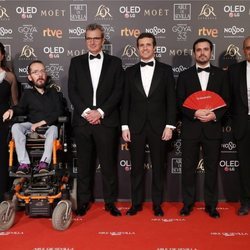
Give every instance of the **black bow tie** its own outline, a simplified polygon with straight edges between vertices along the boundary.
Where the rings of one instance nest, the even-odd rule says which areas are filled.
[[[91,59],[89,60],[96,59],[94,58],[99,59],[101,58],[100,54],[98,54],[95,56],[91,54],[90,54],[89,58]]]
[[[153,66],[154,64],[154,62],[153,61],[146,63],[141,61],[140,63],[141,67],[143,67],[147,65],[149,66]]]
[[[202,68],[198,67],[197,70],[198,74],[199,73],[203,71],[210,72],[210,67]]]

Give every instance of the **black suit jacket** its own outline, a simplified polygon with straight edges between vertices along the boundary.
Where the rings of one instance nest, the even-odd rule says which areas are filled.
[[[247,130],[248,110],[248,102],[247,89],[246,68],[247,66],[245,61],[238,63],[230,66],[228,70],[230,85],[231,96],[230,113],[232,115],[233,125],[233,129],[234,135],[236,139],[241,139],[245,134]]]
[[[203,123],[196,119],[194,119],[195,110],[183,107],[183,103],[187,97],[195,92],[202,90],[201,87],[198,75],[196,70],[196,66],[194,65],[180,74],[178,78],[177,85],[177,98],[179,110],[181,111],[182,120],[181,135],[182,139],[195,139],[199,138],[202,132],[203,132],[206,137],[210,139],[220,139],[222,135],[221,120],[227,109],[227,107],[220,108],[214,111],[216,117],[216,121],[212,121]],[[211,70],[208,81],[207,90],[212,91],[218,94],[228,103],[229,93],[228,79],[226,72],[212,65],[211,66]]]
[[[176,120],[176,105],[175,82],[172,71],[172,68],[168,65],[156,61],[155,68],[148,97],[146,95],[142,83],[140,68],[140,64],[138,63],[133,66],[126,69],[125,76],[125,91],[122,106],[122,125],[128,125],[131,132],[134,133],[139,133],[142,129],[146,121],[149,122],[156,133],[161,134],[167,124],[175,126]]]
[[[123,85],[124,81],[123,74],[122,63],[120,59],[114,56],[109,55],[104,53],[104,58],[101,72],[96,94],[96,105],[95,109],[101,108],[105,115],[101,122],[104,126],[112,127],[119,126],[119,106],[123,89]],[[69,98],[74,108],[73,119],[73,126],[83,126],[88,123],[81,115],[86,108],[93,109],[93,90],[89,66],[88,59],[88,54],[84,54],[73,58],[72,57],[69,70],[68,89]]]

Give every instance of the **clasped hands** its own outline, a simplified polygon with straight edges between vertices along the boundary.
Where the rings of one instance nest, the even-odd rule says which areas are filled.
[[[90,110],[86,112],[84,116],[84,117],[89,123],[93,125],[97,125],[101,123],[101,115],[99,111],[95,110]]]
[[[208,109],[200,109],[196,111],[194,115],[196,119],[201,120],[199,121],[204,122],[215,121],[216,120],[216,116],[214,112]]]

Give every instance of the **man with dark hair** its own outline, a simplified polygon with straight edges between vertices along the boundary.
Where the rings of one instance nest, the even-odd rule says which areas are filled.
[[[117,155],[119,136],[119,108],[123,87],[123,74],[122,63],[119,58],[107,54],[102,51],[102,47],[105,41],[104,36],[104,30],[102,26],[98,24],[91,24],[86,27],[85,39],[88,53],[72,58],[70,65],[69,72],[68,86],[69,98],[74,108],[72,124],[73,123],[76,146],[77,146],[77,163],[78,167],[77,186],[77,214],[81,216],[85,215],[90,206],[92,198],[93,182],[93,159],[96,153],[100,162],[103,184],[103,193],[105,204],[105,210],[114,216],[120,216],[121,212],[116,208],[115,203],[118,193],[117,162]]]
[[[131,164],[131,185],[132,205],[126,214],[131,216],[142,210],[142,206],[144,199],[144,173],[145,145],[149,145],[152,164],[152,197],[154,216],[163,216],[164,213],[161,207],[163,197],[164,183],[164,169],[166,161],[166,142],[172,138],[172,131],[175,127],[176,117],[175,82],[173,75],[172,68],[168,65],[155,60],[155,49],[156,43],[154,35],[150,33],[142,33],[137,39],[137,45],[141,61],[133,66],[126,69],[125,78],[125,91],[122,104],[122,136],[124,140],[130,144]]]
[[[11,131],[15,144],[18,161],[20,165],[17,170],[16,174],[29,174],[31,170],[30,165],[30,160],[26,148],[26,136],[28,133],[35,132],[39,127],[48,126],[48,127],[44,135],[46,139],[45,140],[44,152],[40,161],[35,171],[39,173],[45,173],[49,171],[49,165],[51,161],[53,145],[53,141],[58,137],[58,130],[56,125],[58,120],[58,117],[63,114],[63,105],[61,97],[55,88],[46,88],[47,76],[44,64],[41,61],[37,60],[31,63],[28,67],[28,79],[33,88],[24,90],[22,97],[18,105],[6,111],[3,116],[3,120],[11,119],[13,115],[26,115],[28,120],[22,123],[15,123],[12,127]]]
[[[243,45],[243,50],[246,60],[230,66],[228,71],[229,73],[229,78],[231,89],[231,103],[230,112],[232,116],[233,126],[233,130],[234,136],[236,140],[238,156],[240,164],[239,166],[240,182],[240,201],[241,205],[238,211],[238,215],[246,215],[249,213],[250,205],[250,155],[249,151],[250,145],[250,36],[245,38]]]
[[[182,126],[181,128],[182,150],[182,193],[184,205],[180,212],[180,216],[188,216],[192,210],[195,202],[195,189],[196,183],[195,181],[196,169],[198,165],[200,153],[200,148],[202,148],[205,172],[204,192],[205,210],[211,217],[219,219],[220,215],[216,208],[218,201],[218,189],[217,184],[218,166],[220,157],[220,153],[222,133],[222,129],[221,120],[226,111],[226,107],[220,108],[215,110],[205,109],[193,109],[184,107],[183,104],[187,97],[196,92],[208,90],[217,93],[227,102],[228,98],[228,85],[227,76],[225,72],[217,67],[211,65],[210,61],[212,54],[213,45],[211,41],[205,38],[200,38],[194,42],[193,51],[195,61],[195,65],[186,70],[179,75],[177,83],[177,101],[181,115]]]

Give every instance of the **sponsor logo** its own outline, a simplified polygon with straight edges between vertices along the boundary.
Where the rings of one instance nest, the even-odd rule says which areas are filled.
[[[3,6],[0,6],[0,20],[3,21],[8,21],[9,19],[9,15],[7,13],[6,7],[5,9]]]
[[[181,148],[182,144],[182,143],[181,139],[178,139],[174,141],[174,145],[175,153],[176,156],[181,156],[182,154]]]
[[[228,13],[229,17],[240,17],[240,14],[244,12],[245,12],[246,9],[244,5],[225,5],[224,8],[224,12],[227,13]]]
[[[182,49],[170,49],[169,52],[169,56],[191,56],[192,54],[192,49],[189,49],[186,48]]]
[[[46,70],[48,74],[49,75],[50,75],[53,80],[60,80],[60,73],[63,72],[64,72],[64,70],[63,66],[58,64],[52,63],[46,66]]]
[[[203,158],[202,160],[201,158],[198,164],[196,169],[196,173],[202,174],[205,173],[204,162]]]
[[[95,19],[98,20],[112,20],[113,18],[111,14],[110,13],[110,8],[104,5],[100,5],[97,10],[96,14],[95,15]]]
[[[6,53],[6,61],[11,61],[11,55],[12,57],[11,50],[11,45],[7,44],[4,44],[5,49]]]
[[[63,32],[61,29],[53,29],[48,28],[44,29],[42,34],[43,34],[44,37],[51,37],[62,38]]]
[[[231,237],[236,237],[246,236],[250,235],[246,232],[211,232],[210,235],[215,236]]]
[[[220,152],[225,153],[234,153],[238,152],[236,150],[236,144],[233,142],[231,141],[227,143],[222,143],[221,145],[222,151]]]
[[[182,172],[182,158],[172,158],[171,161],[171,173],[174,174],[181,174]]]
[[[176,24],[176,25],[172,27],[172,31],[177,34],[177,41],[186,41],[187,39],[187,33],[192,31],[191,26],[190,26],[186,24]]]
[[[120,165],[123,169],[124,168],[125,171],[127,172],[131,170],[131,161],[129,160],[122,160],[120,161]]]
[[[156,46],[155,49],[155,57],[159,58],[163,57],[161,56],[163,55],[167,52],[167,48],[164,46]]]
[[[242,56],[241,55],[239,51],[240,51],[239,47],[233,44],[231,44],[227,47],[224,57],[226,59],[241,59]]]
[[[48,55],[48,57],[52,59],[57,58],[59,58],[62,53],[63,55],[64,51],[64,47],[59,46],[51,47],[53,46],[48,46],[43,48],[43,52]]]
[[[151,16],[155,17],[155,16],[159,17],[164,16],[168,16],[169,10],[170,9],[165,9],[159,8],[161,9],[145,9],[144,12],[144,16]]]
[[[188,4],[174,4],[173,9],[173,20],[191,20],[191,5],[190,3]]]
[[[62,9],[44,9],[46,10],[41,10],[41,17],[64,17],[65,15],[66,10]]]
[[[137,38],[140,34],[141,33],[139,29],[130,29],[126,27],[123,29],[121,29],[121,36],[125,36],[127,37],[132,36]]]
[[[239,166],[239,161],[237,160],[221,160],[219,164],[221,168],[223,168],[225,172],[232,172],[236,171],[236,170]]]
[[[151,33],[157,38],[166,38],[166,36],[163,36],[161,35],[166,33],[166,29],[164,28],[160,28],[157,26],[152,27],[154,28],[147,28],[146,27],[145,32]]]
[[[22,16],[20,17],[23,19],[30,19],[34,16],[33,15],[37,13],[37,8],[33,6],[29,6],[23,7],[18,6],[17,8],[16,6],[16,13]]]
[[[111,55],[113,55],[113,48],[112,44],[104,44],[103,47],[103,51],[108,54]]]
[[[33,42],[33,34],[38,32],[36,27],[35,27],[32,25],[27,25],[29,24],[25,25],[25,24],[19,27],[18,28],[18,32],[21,34],[23,34],[23,42]]]
[[[209,28],[203,27],[199,29],[198,30],[198,35],[201,36],[209,36],[214,38],[218,37],[218,29],[214,28]]]
[[[178,76],[179,74],[180,73],[185,70],[189,68],[182,65],[180,65],[176,67],[172,67],[172,68],[174,75],[174,76]]]
[[[104,27],[105,34],[105,38],[106,40],[110,40],[111,38],[111,33],[114,33],[115,29],[114,31],[114,27],[109,24],[102,24],[103,29]]]
[[[13,32],[12,29],[3,27],[0,27],[0,38],[3,39],[11,39],[13,38],[12,35]]]
[[[67,31],[69,31],[69,39],[80,39],[78,38],[82,39],[84,38],[86,31],[86,30],[80,27],[75,27],[77,28],[71,28]]]
[[[87,4],[70,4],[70,21],[87,21]]]
[[[28,45],[26,45],[22,48],[21,53],[19,58],[22,59],[29,59],[27,60],[31,59],[32,61],[32,59],[37,57],[35,53],[35,52],[34,48]]]
[[[97,235],[106,235],[117,236],[130,235],[134,235],[137,233],[128,231],[126,232],[127,231],[123,232],[108,232],[102,231],[97,233],[99,234]]]
[[[123,58],[130,59],[139,58],[138,54],[137,53],[137,49],[133,46],[129,44],[127,44],[124,48],[122,55]]]
[[[18,68],[19,77],[23,78],[24,76],[26,79],[28,72],[28,66],[20,68]]]
[[[228,27],[230,28],[226,27],[224,29],[224,38],[243,38],[244,36],[240,34],[242,34],[246,31],[245,30],[243,27],[239,27],[233,26],[232,27]]]
[[[68,50],[66,55],[70,57],[73,57],[81,55],[85,53],[86,53],[85,49],[80,49],[82,50],[75,49],[77,50]]]
[[[214,11],[214,7],[208,4],[204,4],[206,5],[203,5],[200,13],[198,16],[198,19],[216,19],[216,15]]]
[[[122,151],[129,151],[128,143],[121,143],[120,146],[121,144],[120,149]]]
[[[124,17],[127,18],[135,18],[137,13],[138,14],[139,14],[141,10],[142,9],[138,6],[122,6],[119,8],[119,12],[122,14],[124,14]]]

